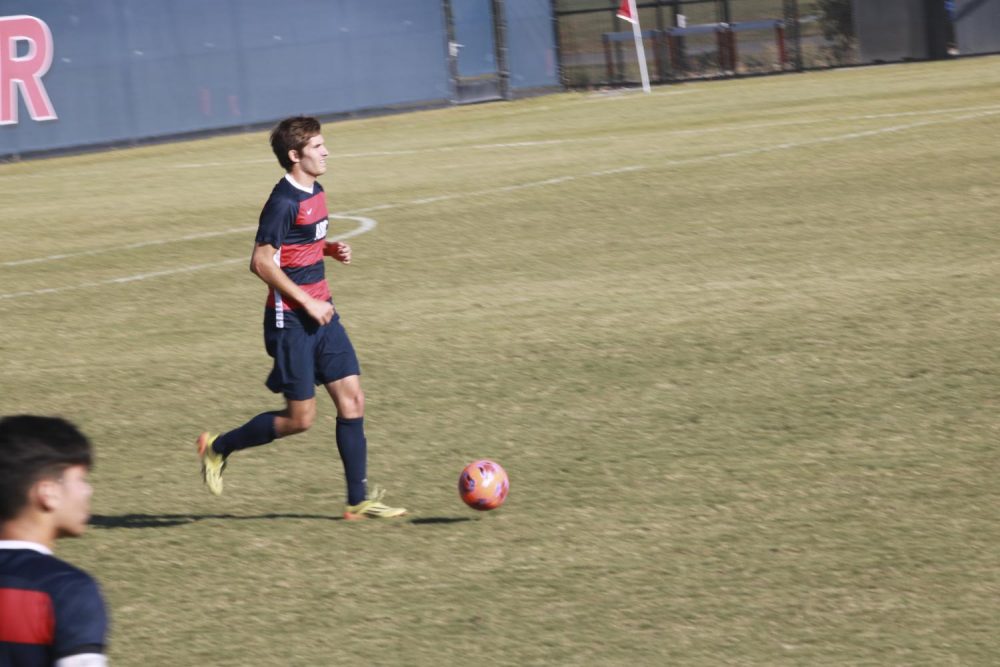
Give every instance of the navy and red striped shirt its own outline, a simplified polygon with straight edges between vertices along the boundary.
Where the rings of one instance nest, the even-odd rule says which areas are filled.
[[[323,254],[328,228],[328,213],[324,189],[317,181],[309,191],[302,187],[287,175],[276,184],[261,213],[256,238],[258,244],[267,243],[278,249],[274,259],[286,275],[312,297],[322,300],[330,300],[331,296],[325,273]],[[286,321],[299,315],[294,311],[302,311],[302,305],[270,287],[267,303],[268,316],[279,327],[283,327]]]
[[[108,625],[105,605],[96,581],[87,573],[55,557],[43,546],[25,542],[0,541],[0,667],[35,667],[48,666],[65,657],[87,653],[104,654]]]

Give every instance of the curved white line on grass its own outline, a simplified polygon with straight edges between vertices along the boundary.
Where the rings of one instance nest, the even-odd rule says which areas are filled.
[[[194,272],[206,269],[216,268],[249,261],[242,257],[214,262],[138,274],[99,281],[85,283],[57,288],[48,288],[18,292],[0,294],[0,300],[59,293],[68,291],[108,285],[121,284],[160,277]],[[345,240],[365,233],[375,228],[377,223],[373,219],[361,216],[334,214],[330,214],[330,218],[358,221],[357,227],[344,233],[328,237],[329,241]]]
[[[653,165],[636,165],[590,172],[574,176],[562,176],[544,180],[467,192],[417,199],[395,204],[386,204],[334,214],[330,216],[342,219],[361,219],[356,214],[488,195],[559,184],[590,178],[666,167],[681,166],[725,159],[744,157],[828,143],[860,139],[936,125],[990,117],[1000,114],[1000,107],[985,107],[989,110],[949,117],[812,139],[702,156],[687,159],[667,161]],[[189,272],[245,261],[243,258],[147,274],[61,288],[54,288],[5,294],[0,294],[0,300],[52,293],[124,282],[158,276]],[[365,232],[356,230],[347,234],[352,236]],[[341,237],[330,237],[330,241],[349,237],[345,235]]]
[[[354,229],[344,233],[328,237],[327,241],[340,241],[355,237],[368,232],[375,228],[377,224],[375,220],[367,217],[336,213],[338,214],[329,214],[329,218],[348,220],[353,220],[359,223]]]

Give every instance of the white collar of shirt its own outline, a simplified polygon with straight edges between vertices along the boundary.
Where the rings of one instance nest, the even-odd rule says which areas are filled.
[[[24,549],[33,550],[46,555],[53,555],[52,551],[43,545],[33,542],[14,540],[0,540],[0,549]]]
[[[285,178],[290,184],[306,193],[313,194],[314,187],[308,188],[305,187],[294,180],[289,173],[286,173]]]

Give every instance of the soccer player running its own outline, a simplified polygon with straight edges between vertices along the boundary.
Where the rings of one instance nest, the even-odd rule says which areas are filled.
[[[108,664],[104,654],[108,624],[105,606],[98,585],[89,574],[55,557],[52,552],[57,538],[83,535],[87,527],[92,489],[86,477],[92,464],[91,444],[72,424],[59,418],[23,415],[0,418],[0,667],[102,667]]]
[[[261,413],[243,425],[218,436],[205,432],[196,440],[204,480],[211,494],[221,495],[226,459],[235,451],[270,443],[276,439],[308,430],[316,417],[315,387],[323,384],[337,409],[336,440],[348,487],[344,519],[393,518],[406,514],[406,510],[381,503],[382,491],[369,498],[366,487],[367,446],[364,428],[364,396],[360,382],[357,356],[332,302],[324,270],[324,255],[349,265],[352,256],[349,244],[327,241],[328,215],[325,193],[317,178],[326,172],[328,153],[316,118],[295,116],[281,121],[270,134],[271,148],[287,174],[277,183],[262,210],[249,269],[269,286],[264,325],[265,347],[274,364],[265,384],[271,391],[285,395],[285,410]]]

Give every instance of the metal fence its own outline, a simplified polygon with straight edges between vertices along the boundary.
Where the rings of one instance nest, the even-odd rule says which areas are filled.
[[[824,35],[819,11],[814,2],[803,0],[642,0],[637,3],[651,79],[655,82],[666,82],[686,79],[787,71],[856,63],[859,55],[853,45],[846,49]],[[619,0],[554,0],[558,27],[562,82],[569,86],[619,85],[638,81],[638,66],[630,26],[616,17]]]
[[[698,78],[734,76],[871,63],[942,58],[1000,51],[1000,0],[639,0],[637,4],[650,77],[656,83]],[[630,25],[615,17],[621,0],[553,0],[561,58],[561,82],[573,87],[633,84],[639,81],[639,69]]]

